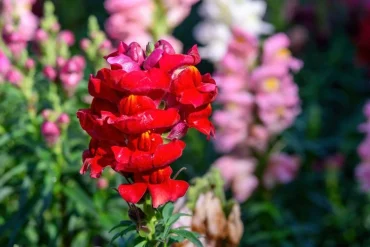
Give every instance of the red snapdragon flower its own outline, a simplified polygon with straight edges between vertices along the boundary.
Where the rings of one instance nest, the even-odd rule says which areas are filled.
[[[81,109],[77,113],[81,126],[92,138],[89,148],[83,155],[83,166],[80,172],[84,173],[90,168],[90,177],[99,178],[104,168],[108,166],[120,174],[132,180],[132,184],[124,184],[119,187],[119,193],[127,201],[131,203],[138,203],[147,190],[152,198],[153,207],[157,207],[169,201],[174,201],[185,194],[188,184],[184,181],[178,181],[170,178],[172,171],[169,165],[180,157],[185,147],[185,143],[179,139],[186,134],[188,128],[195,128],[209,137],[214,135],[214,129],[209,119],[212,111],[211,104],[217,94],[217,88],[215,82],[209,74],[203,75],[193,66],[201,61],[196,46],[191,49],[188,54],[176,54],[169,43],[163,40],[155,43],[155,49],[149,56],[145,56],[143,49],[135,42],[128,45],[121,43],[116,51],[105,57],[111,68],[104,68],[98,71],[97,75],[90,77],[88,88],[90,93],[94,98],[89,109]]]

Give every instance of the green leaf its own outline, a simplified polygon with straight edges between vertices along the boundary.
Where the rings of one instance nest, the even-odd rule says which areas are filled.
[[[133,222],[129,220],[126,220],[122,221],[117,225],[112,228],[109,232],[110,233],[114,230],[120,227],[128,226],[133,225]]]
[[[83,206],[84,210],[85,209],[92,214],[96,214],[96,211],[93,205],[94,205],[92,201],[85,191],[84,191],[76,184],[74,183],[71,185],[63,187],[63,190],[66,196],[68,197],[78,205],[76,206]]]
[[[145,240],[135,245],[134,247],[142,247],[146,246],[147,242],[147,240]]]
[[[115,234],[113,238],[111,240],[109,245],[111,246],[115,240],[119,237],[123,237],[126,234],[132,231],[136,230],[136,226],[134,225],[132,225],[128,227],[122,231]]]
[[[170,218],[173,213],[174,208],[174,204],[172,203],[168,203],[163,207],[162,212],[162,216],[165,222]]]
[[[199,241],[198,236],[200,235],[196,234],[196,233],[181,229],[172,229],[170,232],[170,233],[175,234],[179,236],[183,237],[191,242],[197,247],[203,247],[202,243]]]
[[[193,216],[188,214],[182,213],[175,213],[177,214],[172,215],[168,220],[166,224],[167,227],[171,227],[181,216],[189,216],[187,217]]]

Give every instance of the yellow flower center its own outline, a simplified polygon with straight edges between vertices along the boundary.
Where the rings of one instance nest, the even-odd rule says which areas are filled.
[[[269,93],[276,92],[279,88],[280,81],[276,78],[274,77],[270,77],[263,81],[263,87],[264,91],[268,92]]]
[[[291,52],[286,48],[283,48],[279,50],[276,54],[277,57],[280,58],[287,58],[291,56]]]

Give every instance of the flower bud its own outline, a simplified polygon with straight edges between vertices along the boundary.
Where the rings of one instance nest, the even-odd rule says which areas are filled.
[[[60,131],[56,123],[50,121],[46,121],[42,124],[41,128],[41,132],[44,138],[44,139],[48,146],[53,146],[58,142],[60,135]]]
[[[108,187],[109,185],[109,183],[107,179],[103,178],[99,178],[97,182],[97,187],[100,189],[104,189]]]
[[[7,73],[7,77],[6,75],[8,81],[13,84],[17,86],[19,86],[20,85],[22,80],[23,80],[23,76],[21,72],[15,69],[9,69],[11,70]]]
[[[28,70],[32,70],[35,66],[35,61],[33,59],[29,58],[28,58],[25,63],[25,68]]]
[[[85,38],[80,41],[80,45],[81,49],[85,51],[88,50],[91,44],[91,41],[89,39]]]
[[[47,32],[42,29],[38,29],[35,34],[35,40],[39,43],[46,41],[48,39],[48,35]]]
[[[158,62],[162,56],[162,55],[164,51],[162,49],[158,48],[157,48],[145,59],[143,67],[147,70],[155,66]]]
[[[44,109],[41,113],[42,116],[44,120],[50,120],[50,118],[53,113],[54,112],[50,109]]]
[[[134,42],[132,42],[129,46],[127,51],[126,53],[131,59],[139,64],[139,66],[143,63],[144,59],[144,52],[140,45],[138,43]]]
[[[53,67],[48,65],[49,66],[45,66],[43,70],[43,73],[46,78],[51,81],[55,81],[55,80],[57,77],[57,72]]]
[[[173,47],[168,41],[164,40],[159,40],[155,45],[155,47],[156,49],[160,49],[164,51],[164,53],[169,54],[175,54],[175,51]]]
[[[58,36],[58,40],[61,41],[65,42],[68,46],[72,46],[75,42],[75,37],[73,33],[74,32],[72,32],[68,30],[63,30],[65,31],[61,31]]]
[[[70,116],[69,118],[68,114],[64,113],[62,113],[58,118],[56,122],[57,122],[58,125],[66,126],[67,125],[70,123]]]

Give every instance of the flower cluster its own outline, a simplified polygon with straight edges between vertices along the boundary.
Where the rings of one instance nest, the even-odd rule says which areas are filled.
[[[51,81],[56,82],[60,82],[67,96],[71,97],[74,93],[79,83],[83,78],[85,66],[85,59],[81,56],[77,55],[65,60],[63,57],[58,57],[56,63],[55,67],[48,65],[44,67],[43,72],[46,78]]]
[[[362,142],[358,147],[357,152],[361,160],[361,162],[356,168],[355,174],[361,186],[361,189],[365,192],[369,192],[370,190],[370,102],[367,102],[364,108],[364,114],[367,120],[367,121],[359,126],[359,130],[366,135],[364,140]]]
[[[155,38],[161,36],[172,43],[176,51],[179,51],[183,48],[181,42],[169,35],[172,29],[182,22],[189,14],[192,5],[200,0],[166,0],[162,1],[142,0],[127,1],[117,0],[105,0],[105,8],[111,15],[107,21],[105,26],[108,34],[112,39],[118,40],[122,40],[128,43],[134,41],[138,42],[142,46],[149,42],[153,41],[153,37]]]
[[[34,4],[35,0],[3,0],[0,4],[0,14],[2,21],[1,26],[2,24],[2,36],[6,44],[9,48],[13,54],[18,55],[26,48],[27,42],[33,40],[35,32],[37,28],[38,24],[38,18],[31,12],[32,4]]]
[[[171,44],[164,40],[159,40],[154,47],[148,44],[146,53],[137,42],[133,42],[127,45],[121,41],[117,51],[105,57],[111,68],[100,69],[96,76],[91,76],[88,88],[90,94],[94,97],[89,109],[78,110],[77,115],[82,127],[92,138],[88,149],[83,154],[83,166],[80,173],[84,173],[90,168],[90,177],[99,178],[104,168],[108,166],[127,178],[130,183],[120,185],[118,190],[123,199],[131,203],[138,203],[148,190],[151,196],[153,208],[170,201],[174,201],[185,194],[188,184],[184,181],[178,181],[171,178],[172,171],[170,164],[181,156],[186,144],[179,139],[184,136],[189,128],[194,128],[209,137],[214,136],[214,128],[209,119],[212,111],[211,104],[217,94],[217,88],[215,82],[209,74],[201,75],[195,65],[201,61],[196,45],[186,54],[176,54]]]
[[[228,44],[233,35],[232,34],[232,29],[236,27],[256,37],[262,34],[267,34],[271,32],[273,28],[270,24],[266,23],[262,20],[266,10],[266,4],[264,0],[247,0],[243,1],[235,0],[204,0],[200,8],[200,15],[204,17],[205,21],[196,26],[195,31],[195,36],[199,42],[206,46],[201,48],[200,49],[200,54],[204,57],[214,62],[219,62],[226,53]]]
[[[267,153],[272,140],[293,123],[300,110],[300,103],[297,86],[294,82],[290,71],[297,71],[302,67],[302,62],[292,57],[289,48],[289,40],[287,36],[281,33],[273,35],[264,42],[261,56],[259,56],[257,39],[240,29],[233,29],[233,36],[229,44],[227,52],[218,65],[216,76],[221,92],[218,101],[223,107],[214,113],[214,121],[218,128],[218,136],[215,142],[216,150],[225,153],[232,153],[232,157],[223,158],[215,163],[223,172],[228,182],[232,187],[237,199],[242,202],[248,197],[257,185],[257,181],[253,174],[256,161],[247,157],[252,157],[256,153]],[[263,179],[265,187],[270,188],[277,182],[286,183],[292,179],[298,168],[298,160],[294,157],[276,153],[271,156],[266,173]],[[232,170],[228,167],[233,163],[237,164]],[[250,180],[237,179],[242,175]]]

